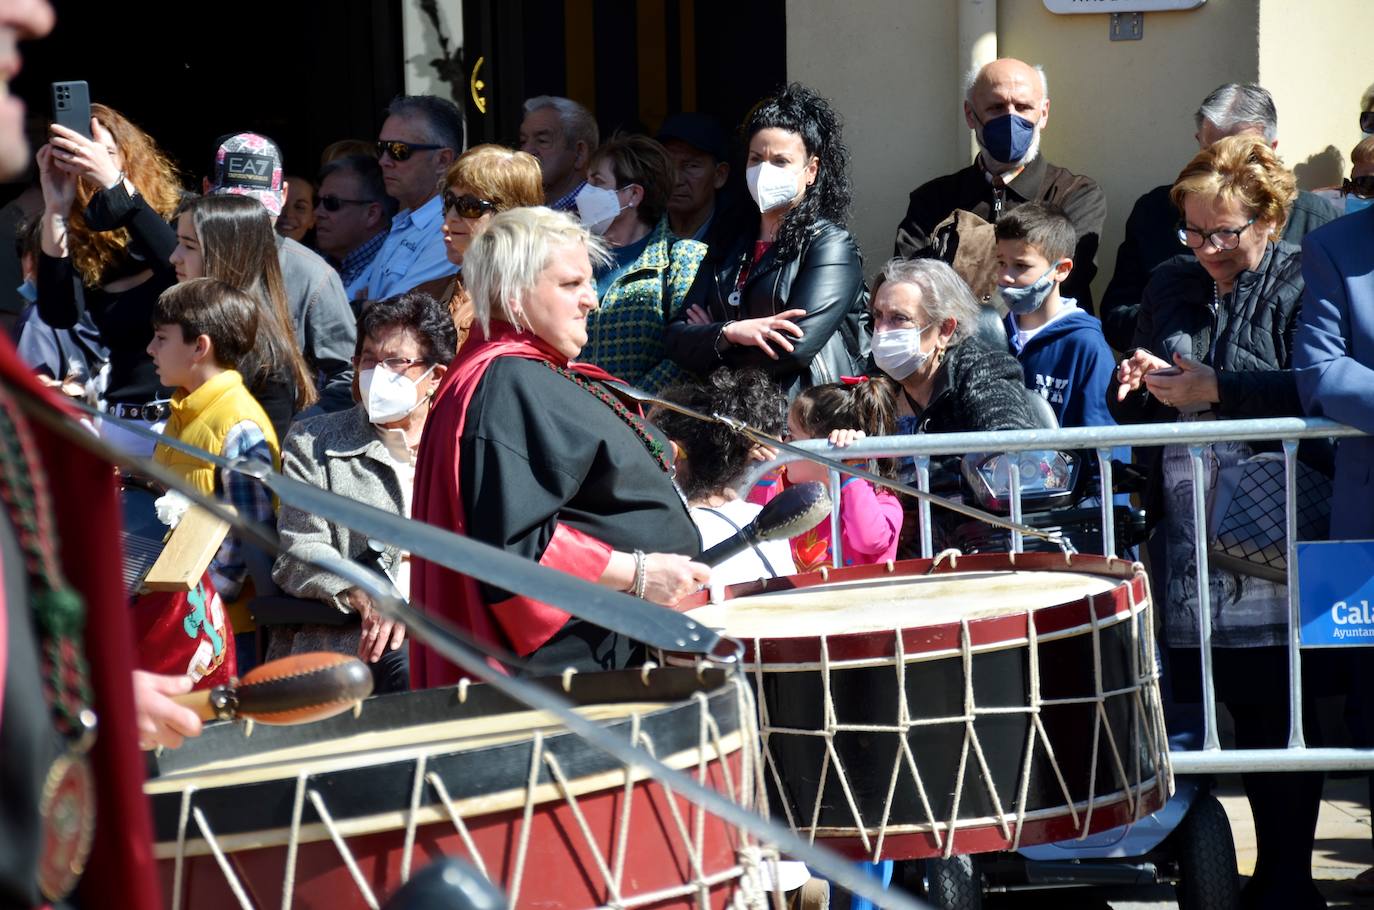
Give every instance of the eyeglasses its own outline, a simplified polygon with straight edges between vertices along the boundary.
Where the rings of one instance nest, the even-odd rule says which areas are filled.
[[[343,205],[367,205],[372,204],[373,200],[346,199],[335,195],[320,195],[317,200],[317,205],[324,208],[327,212],[338,212]]]
[[[364,355],[358,359],[358,368],[362,370],[375,368],[379,366],[391,372],[400,374],[414,366],[427,364],[426,360],[422,358],[405,358],[399,357],[387,358],[379,361],[369,356]]]
[[[1361,113],[1359,122],[1362,132],[1369,133],[1374,133],[1374,111],[1367,111]]]
[[[1252,218],[1239,228],[1221,228],[1208,231],[1203,231],[1180,224],[1177,230],[1179,242],[1191,249],[1198,250],[1209,242],[1216,251],[1228,251],[1236,249],[1239,245],[1241,235],[1258,219]]]
[[[1369,198],[1374,197],[1374,175],[1367,175],[1344,180],[1341,189],[1341,196],[1354,195],[1363,198]]]
[[[455,196],[451,191],[446,191],[443,195],[443,208],[446,213],[455,211],[461,216],[468,219],[475,219],[481,217],[488,212],[496,211],[496,205],[489,201],[480,199],[470,194]]]
[[[441,145],[431,144],[410,143],[399,141],[377,140],[377,155],[379,159],[387,155],[397,162],[407,161],[416,151],[426,151],[437,150],[446,147]]]

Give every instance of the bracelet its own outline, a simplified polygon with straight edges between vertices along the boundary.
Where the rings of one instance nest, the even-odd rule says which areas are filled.
[[[730,325],[734,324],[737,320],[730,320],[723,323],[717,335],[713,346],[719,360],[723,360],[722,340],[726,341],[726,347],[730,344],[724,337],[724,332]]]
[[[641,550],[636,549],[633,553],[635,561],[635,577],[631,593],[637,598],[644,599],[646,586],[646,567],[647,561],[645,553]]]
[[[126,172],[122,169],[118,174],[114,183],[103,189],[111,190],[123,184],[126,178]]]

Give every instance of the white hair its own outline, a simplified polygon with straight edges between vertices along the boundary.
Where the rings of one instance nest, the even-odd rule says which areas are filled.
[[[542,109],[553,109],[557,112],[566,144],[570,148],[580,141],[586,144],[588,151],[596,149],[599,144],[599,130],[595,119],[585,106],[565,97],[546,95],[531,97],[524,102],[523,109],[526,115]]]
[[[941,260],[926,258],[910,259],[892,258],[884,266],[881,274],[882,284],[901,283],[914,285],[921,291],[921,306],[930,322],[937,325],[952,317],[956,322],[956,328],[950,343],[957,343],[974,334],[980,317],[982,307],[966,282],[950,265]]]
[[[1225,135],[1233,135],[1245,129],[1259,128],[1267,142],[1274,143],[1278,137],[1278,121],[1276,107],[1270,93],[1258,84],[1225,83],[1214,90],[1202,102],[1195,114],[1195,127],[1200,131],[1205,120]]]
[[[988,64],[972,67],[965,73],[964,82],[964,98],[972,107],[973,101],[973,91],[979,77]],[[1039,75],[1042,88],[1042,93],[1045,100],[1049,100],[1048,80],[1043,65],[1035,64],[1031,66]]]
[[[569,215],[542,206],[515,208],[496,214],[481,233],[474,238],[464,258],[463,279],[466,290],[471,294],[476,321],[484,333],[488,331],[493,314],[519,328],[523,302],[533,289],[555,250],[570,245],[584,245],[593,264],[607,264],[610,258],[604,243]]]

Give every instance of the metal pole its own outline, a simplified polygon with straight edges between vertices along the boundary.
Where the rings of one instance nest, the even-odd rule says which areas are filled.
[[[922,498],[918,504],[920,524],[921,554],[923,558],[933,558],[933,548],[932,508],[928,499]],[[930,456],[921,455],[914,458],[917,475],[917,485],[919,489],[928,493],[930,489]]]
[[[1205,728],[1203,750],[1216,750],[1220,748],[1217,727],[1211,636],[1210,597],[1210,576],[1207,555],[1207,518],[1205,506],[1205,479],[1202,455],[1205,447],[1195,444],[1188,447],[1192,470],[1193,487],[1192,491],[1199,622]]]
[[[829,469],[829,477],[831,501],[832,505],[830,520],[832,547],[832,567],[837,568],[843,567],[841,507],[841,475],[836,469]]]
[[[1297,454],[1298,444],[1296,440],[1283,440],[1285,467],[1285,503],[1287,571],[1288,629],[1290,691],[1289,695],[1290,727],[1289,747],[1295,749],[1305,748],[1305,742],[1302,705],[1302,657],[1299,645],[1300,611],[1300,597],[1296,553],[1297,533]]]
[[[1011,507],[1010,518],[1013,523],[1019,525],[1022,519],[1022,507],[1020,461],[1019,457],[1014,453],[1009,453],[1007,457],[1011,466],[1009,481],[1011,500]],[[1011,543],[1012,551],[1018,553],[1023,551],[1023,539],[1019,530],[1013,528],[1011,532]]]
[[[1102,518],[1102,538],[1103,554],[1109,557],[1116,556],[1114,521],[1113,472],[1111,458],[1112,449],[1108,447],[1099,447],[1096,451],[1099,469]]]

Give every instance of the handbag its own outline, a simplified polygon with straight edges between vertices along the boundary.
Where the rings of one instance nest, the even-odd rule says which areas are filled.
[[[1209,562],[1215,567],[1280,583],[1287,581],[1287,532],[1285,498],[1285,465],[1283,455],[1276,453],[1261,453],[1219,470],[1208,512]],[[1298,526],[1297,538],[1301,540],[1322,540],[1328,537],[1332,489],[1331,479],[1298,461],[1296,503]]]

